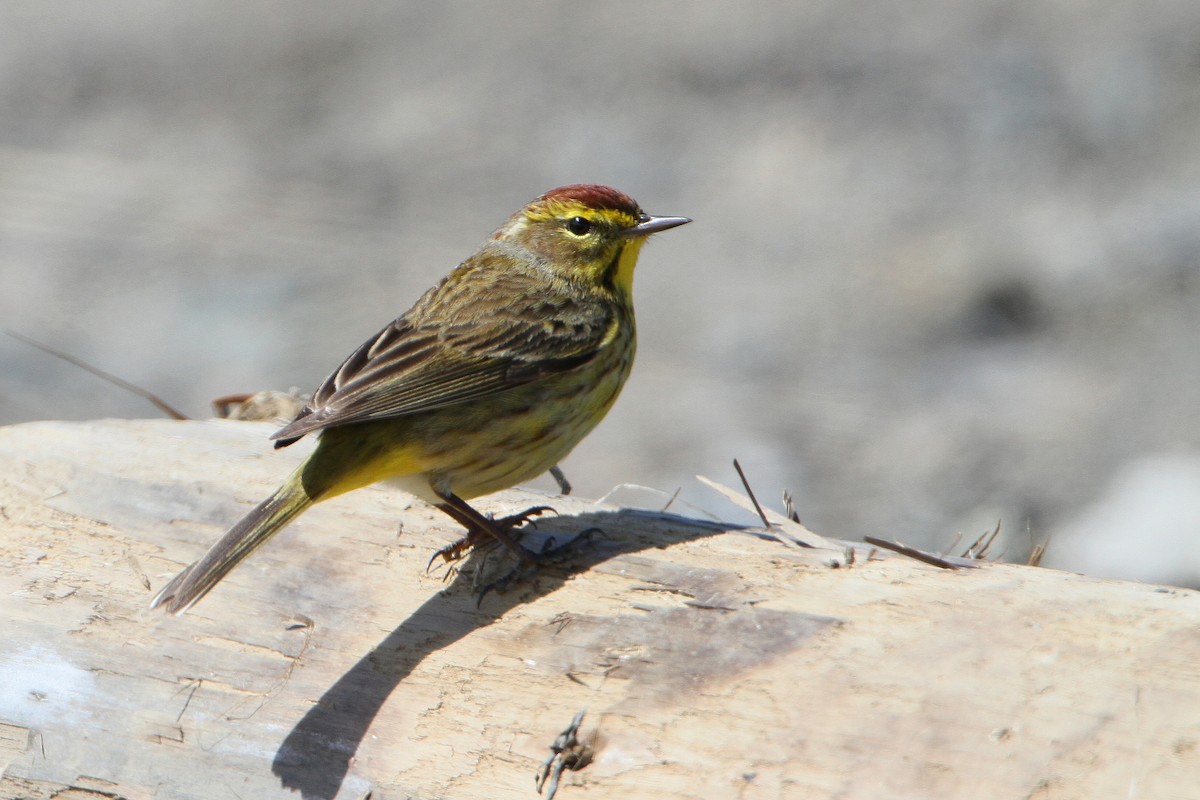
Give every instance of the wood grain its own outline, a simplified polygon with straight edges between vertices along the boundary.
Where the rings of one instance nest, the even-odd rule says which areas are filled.
[[[540,521],[536,535],[563,539],[597,526],[567,568],[550,568],[520,588],[476,602],[473,569],[500,554],[476,554],[451,581],[423,571],[432,552],[459,534],[443,515],[386,487],[364,490],[316,507],[249,560],[189,614],[175,619],[146,608],[154,590],[280,480],[303,452],[271,451],[268,425],[228,422],[104,421],[32,423],[0,429],[0,697],[0,798],[275,798],[332,798],[535,797],[533,777],[551,742],[579,709],[588,709],[580,734],[597,752],[584,771],[564,773],[558,796],[642,798],[1195,798],[1200,778],[1200,606],[1196,593],[1002,564],[952,572],[891,555],[836,568],[843,549],[797,549],[756,532],[654,512],[615,509],[575,498],[552,499],[561,516]],[[546,498],[514,491],[486,499],[484,509],[505,514]]]

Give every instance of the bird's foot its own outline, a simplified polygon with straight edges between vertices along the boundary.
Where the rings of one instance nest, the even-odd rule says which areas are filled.
[[[436,551],[431,557],[427,565],[426,572],[430,571],[438,558],[442,557],[442,563],[447,564],[461,560],[477,547],[498,543],[497,539],[487,529],[470,529],[467,534],[458,540]],[[535,527],[534,519],[548,512],[554,512],[553,507],[541,505],[529,508],[523,511],[497,519],[489,518],[489,523],[505,533],[517,535],[513,538],[519,538],[523,528],[527,523]],[[537,554],[527,548],[520,548],[535,559]]]
[[[535,551],[524,547],[524,556],[515,567],[498,579],[492,581],[482,587],[477,596],[477,608],[485,598],[491,592],[503,593],[511,586],[522,582],[535,574],[542,567],[561,563],[571,556],[578,547],[589,542],[594,535],[604,533],[600,528],[592,527],[582,531],[564,544],[558,545],[553,537],[547,539],[541,550]]]

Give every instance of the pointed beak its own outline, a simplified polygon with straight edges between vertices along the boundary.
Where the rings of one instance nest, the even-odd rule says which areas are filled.
[[[639,218],[638,224],[624,231],[623,236],[627,238],[638,238],[686,224],[692,221],[690,218],[682,217],[654,216],[644,215]]]

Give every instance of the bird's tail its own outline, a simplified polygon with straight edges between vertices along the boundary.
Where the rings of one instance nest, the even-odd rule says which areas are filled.
[[[171,614],[182,614],[203,597],[231,570],[251,553],[306,509],[314,502],[305,491],[298,474],[293,476],[270,497],[262,502],[240,520],[200,559],[189,566],[169,582],[156,596],[151,603],[151,608],[162,606]]]

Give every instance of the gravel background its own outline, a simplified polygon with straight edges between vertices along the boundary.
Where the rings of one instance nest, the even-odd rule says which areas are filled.
[[[1099,573],[1200,585],[1200,3],[1180,2],[767,3],[441,4],[158,2],[0,4],[0,325],[47,342],[152,390],[197,416],[214,396],[263,388],[313,387],[343,357],[474,249],[511,211],[551,186],[577,181],[613,183],[655,213],[690,215],[696,223],[658,238],[643,256],[638,283],[640,362],[614,414],[563,466],[581,494],[598,496],[622,481],[648,485],[727,514],[690,476],[698,472],[735,485],[730,458],[739,457],[765,501],[788,487],[810,528],[845,539],[877,534],[940,549],[1003,522],[1005,558],[1023,559],[1031,540],[1051,539],[1048,563]],[[153,415],[148,404],[7,337],[0,337],[0,421]]]

